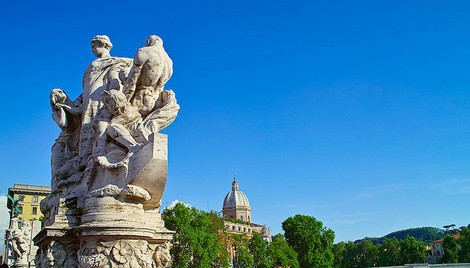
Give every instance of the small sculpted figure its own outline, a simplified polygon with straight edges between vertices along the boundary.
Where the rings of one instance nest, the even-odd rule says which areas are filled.
[[[62,130],[60,134],[52,148],[51,166],[52,176],[52,189],[55,190],[59,180],[63,179],[77,172],[79,163],[78,153],[79,145],[78,147],[81,122],[81,106],[76,106],[70,99],[62,89],[53,89],[50,94],[50,102],[52,110],[52,115],[53,119]]]
[[[167,242],[167,243],[158,246],[155,251],[153,257],[154,260],[157,268],[163,268],[171,266],[172,262],[170,252],[171,244]]]
[[[103,92],[103,101],[106,107],[112,115],[110,122],[106,130],[107,134],[114,140],[128,149],[128,151],[132,153],[141,148],[143,142],[147,140],[140,125],[142,121],[141,116],[136,107],[132,106],[122,92],[115,90]]]
[[[16,263],[21,262],[25,262],[27,259],[27,255],[29,251],[30,247],[31,228],[29,224],[26,220],[19,218],[12,218],[11,223],[11,227],[7,230],[10,236],[11,241],[10,245],[13,253],[14,258]]]
[[[171,76],[173,71],[173,63],[163,47],[163,42],[161,38],[155,35],[152,35],[147,38],[146,47],[140,48],[137,52],[134,58],[132,67],[126,81],[123,91],[132,105],[138,107],[140,113],[144,116],[146,116],[153,111],[158,98],[163,90],[164,86]]]

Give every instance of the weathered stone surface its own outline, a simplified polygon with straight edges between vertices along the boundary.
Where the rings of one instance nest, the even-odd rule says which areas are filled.
[[[45,227],[34,239],[39,248],[36,262],[39,267],[164,267],[170,265],[169,250],[172,232],[165,228],[159,210],[168,175],[168,147],[167,136],[158,132],[173,122],[177,115],[179,108],[173,91],[163,89],[172,74],[172,62],[163,47],[163,41],[157,36],[152,35],[147,39],[146,46],[138,50],[133,60],[129,58],[111,57],[110,52],[113,45],[107,36],[97,35],[91,41],[92,51],[97,58],[87,68],[83,77],[83,93],[73,102],[63,89],[54,89],[50,95],[52,117],[62,130],[52,149],[52,193],[41,202],[41,210],[45,216]]]

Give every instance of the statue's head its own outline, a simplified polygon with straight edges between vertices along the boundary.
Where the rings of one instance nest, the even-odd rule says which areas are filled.
[[[130,105],[129,101],[128,101],[126,96],[120,91],[116,90],[108,90],[110,91],[105,90],[103,93],[102,98],[103,103],[105,104],[107,108],[111,113],[111,114],[116,115],[123,114],[125,111],[128,105]]]
[[[92,38],[91,42],[92,50],[93,54],[97,57],[101,57],[106,54],[110,54],[109,53],[113,46],[108,36],[104,35],[96,35],[96,36]]]
[[[53,89],[50,94],[50,102],[52,107],[56,106],[54,105],[57,104],[64,104],[67,99],[67,95],[66,94],[62,89],[56,88],[57,89]]]
[[[151,35],[147,38],[146,42],[146,46],[153,46],[159,44],[159,45],[163,45],[163,41],[159,36],[155,35]]]

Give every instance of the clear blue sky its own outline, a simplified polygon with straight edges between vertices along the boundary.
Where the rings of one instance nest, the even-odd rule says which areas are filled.
[[[230,189],[233,175],[237,176],[241,190],[247,194],[251,203],[253,221],[269,225],[274,233],[282,232],[281,221],[296,214],[312,215],[336,232],[336,241],[353,240],[369,236],[381,236],[396,230],[421,226],[466,225],[470,223],[470,7],[470,1],[222,1],[192,1],[164,0],[133,3],[126,1],[5,1],[0,12],[1,89],[3,102],[0,137],[0,195],[15,183],[50,185],[50,149],[60,131],[51,118],[48,96],[52,88],[61,87],[74,99],[81,93],[81,79],[86,66],[94,59],[89,42],[95,34],[108,34],[114,45],[111,55],[131,57],[150,34],[160,35],[174,64],[174,75],[166,86],[173,89],[181,106],[180,114],[174,123],[162,132],[169,135],[169,176],[163,204],[168,204],[177,199],[201,209],[221,210],[223,198]]]

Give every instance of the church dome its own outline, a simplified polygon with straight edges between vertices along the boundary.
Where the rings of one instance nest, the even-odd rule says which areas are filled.
[[[248,199],[246,195],[242,192],[239,189],[238,184],[236,180],[236,178],[234,178],[234,180],[232,184],[232,189],[226,196],[223,203],[223,209],[235,207],[239,207],[250,208],[250,204]]]

